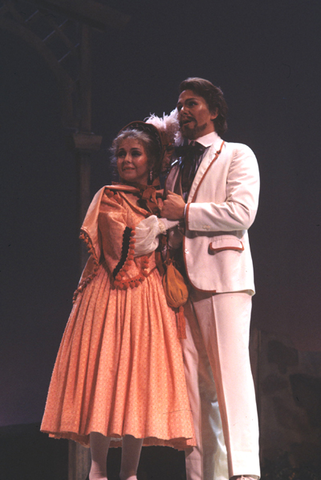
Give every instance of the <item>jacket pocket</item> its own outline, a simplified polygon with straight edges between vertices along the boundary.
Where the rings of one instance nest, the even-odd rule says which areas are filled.
[[[238,238],[231,235],[225,235],[223,236],[219,236],[214,239],[209,245],[209,253],[215,254],[216,253],[226,250],[232,250],[236,251],[241,252],[244,250],[244,246],[241,240],[238,239]]]

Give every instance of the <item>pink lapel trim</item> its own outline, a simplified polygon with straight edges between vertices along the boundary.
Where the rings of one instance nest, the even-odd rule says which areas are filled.
[[[224,141],[222,141],[220,148],[216,153],[214,157],[208,166],[201,179],[200,180],[199,184],[198,184],[196,189],[190,202],[188,203],[194,202],[198,191],[206,175],[213,164],[217,159],[222,150],[224,143]]]

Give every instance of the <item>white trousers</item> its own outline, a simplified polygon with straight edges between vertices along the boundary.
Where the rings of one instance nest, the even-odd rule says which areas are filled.
[[[197,445],[192,451],[186,452],[186,466],[187,480],[225,480],[233,476],[244,475],[260,476],[258,437],[258,421],[255,394],[249,356],[249,332],[251,312],[251,296],[244,292],[223,293],[214,295],[202,292],[192,291],[189,301],[184,307],[186,319],[186,339],[182,341],[187,383],[195,430]]]

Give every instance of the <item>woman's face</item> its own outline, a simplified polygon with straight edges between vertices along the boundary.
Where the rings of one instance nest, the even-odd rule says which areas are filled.
[[[117,153],[117,167],[120,178],[124,181],[129,182],[133,182],[143,184],[147,184],[149,175],[148,159],[143,144],[137,140],[129,137],[124,139],[119,146]]]

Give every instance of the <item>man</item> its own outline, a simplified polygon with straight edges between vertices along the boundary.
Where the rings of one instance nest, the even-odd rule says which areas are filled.
[[[257,211],[259,190],[259,173],[256,159],[252,151],[246,145],[224,142],[220,137],[226,129],[226,119],[227,107],[221,90],[208,81],[200,78],[189,78],[181,83],[177,107],[181,135],[189,145],[174,164],[166,182],[167,197],[163,205],[162,216],[172,220],[184,220],[183,253],[186,277],[190,286],[189,302],[185,305],[186,327],[186,339],[182,341],[186,374],[197,442],[197,447],[186,455],[187,480],[257,479],[260,475],[258,443],[258,423],[255,396],[248,349],[251,308],[251,297],[254,293],[253,269],[247,230],[253,222]],[[169,242],[174,245],[179,232],[174,230]]]

